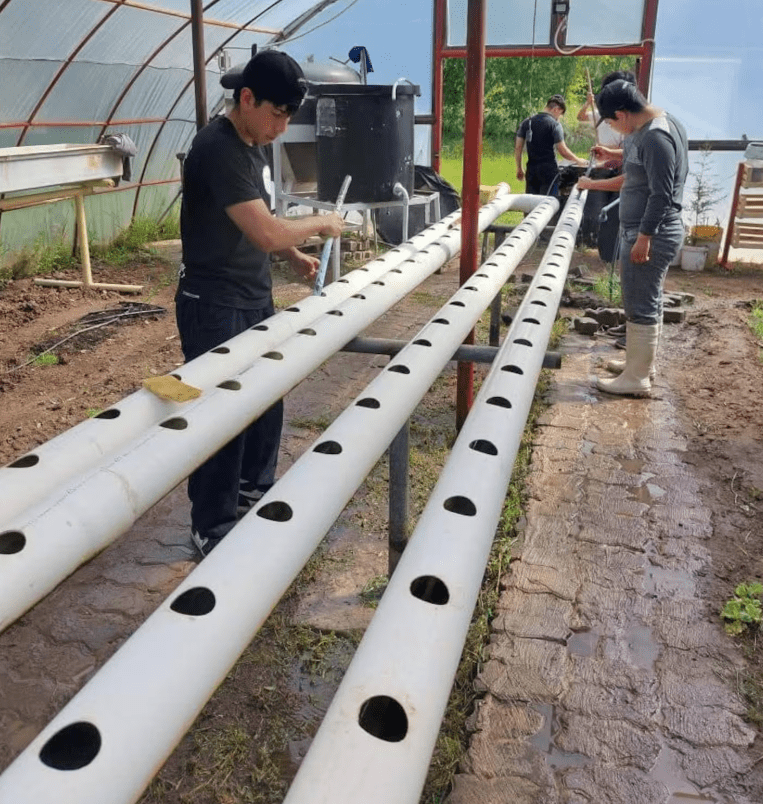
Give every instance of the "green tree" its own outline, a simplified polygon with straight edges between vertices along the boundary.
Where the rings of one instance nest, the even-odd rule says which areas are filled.
[[[522,119],[540,110],[551,95],[560,93],[576,104],[583,103],[587,90],[586,66],[588,67],[594,91],[598,89],[602,77],[615,69],[633,69],[633,57],[532,57],[490,58],[486,60],[485,89],[484,136],[491,140],[512,139]],[[447,59],[444,63],[444,88],[443,132],[446,138],[454,138],[463,135],[464,113],[465,63],[460,59]]]

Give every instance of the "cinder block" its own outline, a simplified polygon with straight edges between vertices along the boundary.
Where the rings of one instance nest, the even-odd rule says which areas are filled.
[[[663,310],[663,323],[684,323],[686,316],[686,310],[683,308],[669,308]]]
[[[577,332],[588,335],[593,335],[599,330],[599,324],[596,319],[587,317],[579,317],[574,319],[574,327]]]

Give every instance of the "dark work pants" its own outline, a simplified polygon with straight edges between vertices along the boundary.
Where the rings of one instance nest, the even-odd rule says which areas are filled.
[[[220,539],[236,525],[239,486],[266,491],[273,485],[283,422],[283,403],[278,401],[240,434],[223,447],[189,477],[188,492],[191,503],[192,526],[203,537]],[[185,360],[190,361],[274,314],[272,302],[265,308],[252,310],[232,308],[211,304],[178,291],[176,298],[176,318]]]
[[[558,182],[555,181],[558,174],[558,166],[555,160],[552,162],[528,162],[526,169],[526,192],[530,194],[559,196]]]

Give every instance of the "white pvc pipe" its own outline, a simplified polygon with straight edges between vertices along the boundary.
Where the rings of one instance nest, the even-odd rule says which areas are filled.
[[[524,221],[473,278],[443,307],[322,435],[314,448],[304,454],[276,485],[122,647],[0,777],[0,800],[23,804],[56,804],[60,802],[128,804],[136,800],[268,615],[445,364],[558,208],[556,199],[548,199]],[[63,770],[66,761],[79,767]]]
[[[180,416],[173,416],[152,427],[87,472],[63,482],[39,503],[9,518],[0,527],[0,631],[49,592],[77,567],[97,554],[196,468],[338,350],[459,251],[461,231],[453,230],[336,307],[256,360],[250,368],[213,388],[194,402],[186,403]],[[505,196],[484,207],[481,214],[492,217],[510,203]]]
[[[0,469],[0,534],[8,529],[7,521],[52,492],[57,486],[91,469],[106,457],[122,449],[147,428],[186,410],[186,405],[162,400],[147,390],[141,389],[92,419],[88,419]],[[219,384],[251,366],[257,358],[306,326],[313,320],[408,260],[451,230],[461,215],[458,210],[414,237],[405,243],[326,287],[322,296],[310,296],[267,320],[266,329],[258,328],[244,332],[218,347],[187,363],[173,374],[207,394]],[[512,196],[503,192],[497,205],[487,205],[480,213],[479,226],[483,230],[508,208],[529,212],[543,197],[526,195]]]
[[[286,798],[284,804],[416,804],[419,800],[480,586],[563,288],[586,196],[574,189],[547,251],[490,372],[478,396],[409,543]]]

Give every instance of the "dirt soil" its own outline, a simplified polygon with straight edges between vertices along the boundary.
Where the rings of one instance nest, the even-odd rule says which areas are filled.
[[[174,266],[169,262],[149,258],[120,268],[96,266],[97,281],[144,284],[144,294],[127,298],[115,292],[42,287],[25,278],[0,288],[0,466],[10,462],[68,428],[106,408],[137,389],[146,377],[168,373],[183,363],[174,321]],[[763,579],[763,462],[760,457],[763,435],[763,347],[748,327],[753,302],[763,299],[763,267],[737,267],[733,272],[709,271],[689,274],[671,268],[666,287],[696,295],[684,324],[672,325],[662,347],[671,361],[670,388],[677,395],[690,439],[688,458],[705,479],[704,498],[713,512],[712,571],[704,580],[708,617],[714,617],[737,583]],[[180,784],[205,742],[201,735],[148,795],[146,801],[251,801],[267,799],[225,797],[215,793],[214,774],[227,772],[210,764],[195,784]],[[268,717],[279,693],[250,657],[249,665],[240,665],[236,673],[245,679],[248,692],[224,686],[205,710],[202,733],[213,728],[221,706],[219,696],[231,694],[227,711],[248,707]],[[745,691],[754,695],[756,681],[763,684],[763,660],[760,649],[751,642],[740,642],[740,652],[751,673]],[[281,308],[309,292],[286,277],[278,278],[276,293]],[[290,742],[290,756],[273,759],[273,775],[297,762],[309,738]],[[333,662],[346,660],[347,645],[334,645],[321,654],[327,661],[320,678],[331,677]],[[576,253],[573,264],[584,265],[589,276],[607,270],[592,251]],[[115,321],[57,345],[75,331],[93,325],[93,318],[82,321],[85,315],[104,312]],[[357,364],[350,360],[335,367],[333,381],[340,386]],[[298,411],[292,411],[291,434],[302,432],[307,446],[310,423],[296,422]],[[57,364],[43,365],[44,357],[33,358],[46,348],[58,358]],[[324,708],[323,687],[311,691],[318,703],[300,706]],[[231,751],[241,750],[240,760],[256,749],[239,747],[233,734]],[[0,756],[0,772],[22,746]],[[134,630],[144,617],[141,613],[125,630]],[[333,568],[335,576],[346,569],[345,559]],[[326,410],[325,400],[315,400],[315,410]],[[292,611],[301,604],[297,596],[288,604]],[[354,512],[359,523],[365,514],[362,506]],[[315,394],[326,390],[325,384],[316,383]],[[277,620],[267,627],[277,637]],[[384,571],[384,559],[376,559],[377,569]],[[149,307],[130,307],[132,301]]]

